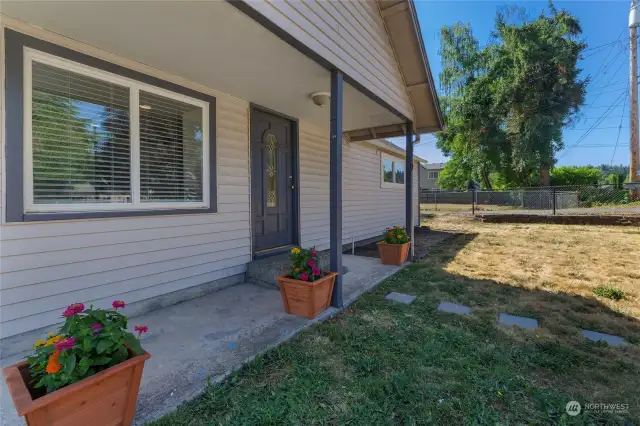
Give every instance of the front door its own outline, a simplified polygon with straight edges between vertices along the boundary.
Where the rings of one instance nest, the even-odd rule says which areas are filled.
[[[252,204],[253,250],[256,252],[294,244],[295,221],[294,208],[296,178],[294,174],[294,161],[293,138],[294,122],[280,117],[252,107],[251,116],[251,184]]]

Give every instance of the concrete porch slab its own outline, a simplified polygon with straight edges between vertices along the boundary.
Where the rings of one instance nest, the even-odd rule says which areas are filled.
[[[202,392],[209,376],[212,383],[220,381],[259,354],[293,337],[307,327],[335,316],[340,310],[331,308],[312,320],[285,314],[279,292],[246,283],[230,287],[214,293],[151,312],[131,319],[130,324],[144,324],[149,326],[149,333],[142,338],[142,345],[153,356],[145,365],[134,424],[142,425],[173,410],[183,402],[192,399]],[[345,309],[363,293],[372,290],[383,280],[403,267],[380,265],[379,259],[343,255],[343,261],[349,272],[343,276],[344,298]],[[25,425],[22,419],[17,416],[3,379],[0,388],[1,407],[0,416],[3,426]],[[3,367],[17,362],[26,354],[22,354],[1,360]]]

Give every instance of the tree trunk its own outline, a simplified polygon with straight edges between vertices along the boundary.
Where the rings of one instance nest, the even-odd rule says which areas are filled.
[[[544,165],[541,165],[539,169],[540,185],[541,186],[550,186],[550,176],[549,167]]]
[[[482,177],[485,189],[488,190],[492,190],[491,183],[489,177],[489,173],[486,167],[484,167],[482,171]]]

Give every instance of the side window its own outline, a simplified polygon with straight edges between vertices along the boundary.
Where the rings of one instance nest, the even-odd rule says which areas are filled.
[[[381,187],[384,188],[399,187],[404,186],[405,180],[405,162],[403,159],[383,153],[381,155]]]

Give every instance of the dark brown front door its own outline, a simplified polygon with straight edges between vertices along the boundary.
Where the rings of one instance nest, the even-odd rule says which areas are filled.
[[[293,135],[294,123],[284,118],[253,108],[251,114],[251,178],[253,241],[253,252],[294,244],[294,232],[295,225],[294,206],[296,178],[294,174],[294,166]]]

